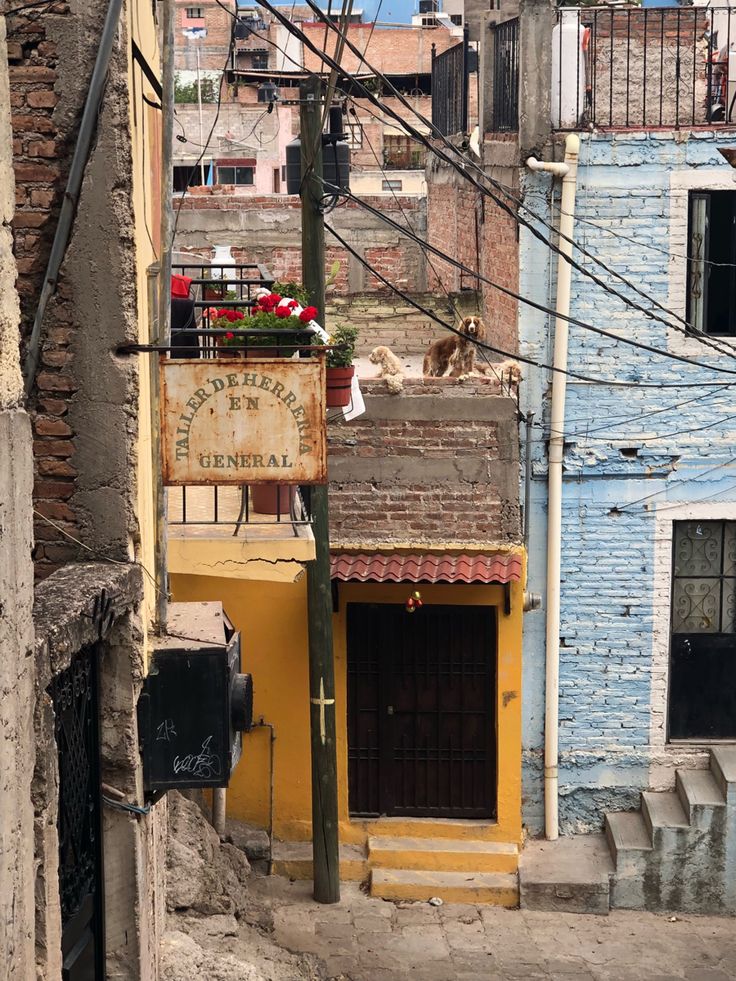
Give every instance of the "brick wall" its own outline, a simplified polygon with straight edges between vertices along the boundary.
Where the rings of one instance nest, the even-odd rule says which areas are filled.
[[[449,256],[512,291],[518,291],[518,248],[515,219],[509,216],[489,197],[482,194],[445,164],[435,159],[428,170],[427,218],[428,242]],[[429,282],[437,291],[455,293],[463,290],[480,288],[482,313],[489,330],[487,341],[511,352],[517,349],[517,302],[439,258],[432,257],[428,270]]]
[[[29,333],[51,245],[62,191],[67,176],[69,152],[66,135],[54,111],[59,99],[54,87],[58,79],[58,52],[56,42],[47,35],[48,20],[42,16],[10,17],[8,25],[14,168],[16,185],[16,211],[13,228],[24,336]],[[31,402],[36,470],[34,507],[71,533],[79,531],[69,500],[74,494],[77,471],[71,459],[74,451],[73,434],[66,417],[77,383],[70,372],[72,324],[62,304],[57,304],[54,318],[47,321],[47,338],[42,354],[37,390]],[[38,521],[35,529],[37,570],[46,575],[75,555],[75,548],[64,542],[50,526]],[[59,289],[60,299],[69,299],[64,282]]]
[[[192,189],[183,199],[175,199],[174,208],[181,207],[176,244],[178,250],[211,259],[214,244],[230,244],[237,261],[262,263],[279,279],[301,279],[301,207],[298,198],[291,196],[240,196],[228,193],[226,188]],[[328,220],[345,240],[393,283],[410,292],[424,292],[426,288],[426,266],[424,254],[417,245],[356,205],[348,202],[332,212]],[[343,295],[373,291],[388,293],[389,289],[381,284],[327,232],[326,237],[326,269],[338,260],[341,266],[334,285],[334,294]],[[421,237],[425,234],[425,203],[423,199],[401,195],[397,200],[376,196],[364,198],[368,203],[400,222],[407,216]]]
[[[519,540],[518,471],[518,440],[514,401],[498,395],[493,382],[460,383],[450,378],[427,382],[408,379],[401,397],[388,395],[384,381],[364,382],[367,413],[350,423],[340,420],[329,427],[329,457],[331,541],[335,545],[393,541],[479,543],[505,543]]]

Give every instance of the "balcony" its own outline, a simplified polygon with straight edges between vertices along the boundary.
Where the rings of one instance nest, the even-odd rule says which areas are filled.
[[[591,127],[610,129],[674,129],[701,127],[727,128],[735,125],[736,77],[736,9],[698,6],[665,8],[560,8],[552,38],[552,128],[570,130]]]
[[[167,493],[167,535],[169,571],[194,575],[225,575],[235,578],[292,581],[303,572],[303,563],[314,558],[314,541],[308,507],[309,489],[291,485],[213,485],[203,486],[170,486]],[[212,308],[246,311],[254,307],[256,290],[272,286],[273,278],[263,267],[243,264],[207,265],[200,263],[174,263],[172,273],[191,278],[189,298],[172,298],[172,356],[178,360],[212,361],[214,371],[219,353],[218,338],[225,332],[212,327]],[[311,344],[312,330],[284,331],[284,343],[258,352],[261,357],[290,358],[301,344]],[[263,338],[265,331],[243,330],[234,332],[245,348]],[[240,348],[228,348],[231,357],[240,355]],[[258,366],[258,360],[243,361],[244,365]]]

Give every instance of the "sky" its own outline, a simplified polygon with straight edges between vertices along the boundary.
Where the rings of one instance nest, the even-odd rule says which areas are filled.
[[[403,23],[410,23],[412,15],[416,12],[417,5],[416,0],[383,0],[380,7],[379,20]],[[362,2],[355,0],[353,5],[364,10],[363,20],[368,23],[374,19],[380,0],[366,0]]]

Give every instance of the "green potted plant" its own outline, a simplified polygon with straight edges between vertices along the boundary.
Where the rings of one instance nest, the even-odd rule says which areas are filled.
[[[331,348],[327,353],[327,407],[344,407],[350,404],[351,398],[351,386],[355,371],[353,363],[358,332],[358,328],[347,324],[337,324],[329,338],[329,344]]]

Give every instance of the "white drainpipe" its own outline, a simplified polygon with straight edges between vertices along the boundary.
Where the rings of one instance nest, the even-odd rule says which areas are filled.
[[[562,480],[562,469],[565,421],[566,374],[554,370],[552,380],[549,456],[546,633],[545,748],[545,832],[548,840],[556,840],[559,833],[558,790],[559,661]],[[556,313],[553,364],[556,369],[567,370],[568,354],[568,321],[562,318],[569,316],[572,267],[564,256],[571,256],[578,158],[580,145],[578,135],[569,134],[566,139],[564,163],[543,163],[533,158],[527,159],[527,166],[534,171],[543,170],[562,177],[562,185],[559,247],[562,254],[558,257]]]

